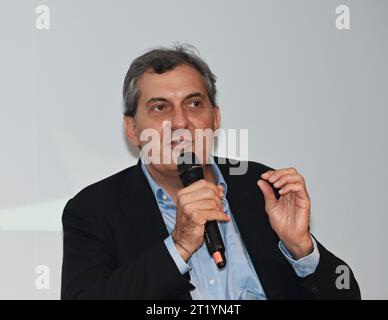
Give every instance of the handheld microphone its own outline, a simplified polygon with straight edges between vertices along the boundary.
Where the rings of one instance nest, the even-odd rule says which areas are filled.
[[[222,268],[226,266],[225,247],[219,229],[217,221],[207,221],[205,225],[204,239],[209,253],[213,258],[218,268]],[[177,163],[179,175],[182,184],[186,187],[199,180],[204,179],[203,169],[197,157],[193,152],[186,152],[179,155]]]

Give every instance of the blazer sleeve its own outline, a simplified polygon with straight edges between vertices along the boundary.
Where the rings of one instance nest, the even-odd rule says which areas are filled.
[[[63,228],[63,254],[61,299],[171,299],[193,288],[186,276],[181,274],[162,240],[143,250],[141,254],[134,257],[127,264],[118,266],[115,254],[114,238],[113,234],[109,234],[109,229],[105,221],[93,210],[85,208],[78,199],[72,198],[65,206],[62,218]]]
[[[320,258],[318,265],[314,273],[303,279],[302,284],[307,293],[311,299],[324,300],[348,300],[352,299],[359,300],[361,299],[361,295],[359,286],[350,267],[343,261],[330,252],[317,241]]]

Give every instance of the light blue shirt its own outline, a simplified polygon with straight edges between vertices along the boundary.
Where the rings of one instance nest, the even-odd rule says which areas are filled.
[[[248,300],[265,300],[266,296],[241,237],[234,219],[226,197],[227,191],[227,185],[217,165],[211,157],[211,167],[213,171],[216,183],[224,187],[224,196],[222,200],[225,213],[231,216],[231,220],[227,222],[219,222],[219,228],[225,244],[225,253],[228,260],[226,267],[219,270],[209,254],[205,243],[198,249],[186,263],[182,258],[173,242],[171,234],[175,227],[176,219],[176,207],[170,195],[161,188],[150,175],[147,168],[142,158],[141,166],[155,196],[161,213],[167,228],[169,235],[164,241],[167,248],[178,268],[181,274],[183,274],[189,271],[191,279],[190,282],[196,287],[190,293],[193,300],[206,299],[210,299],[237,300],[241,299]],[[292,257],[288,250],[280,240],[279,244],[279,248],[283,254],[293,267],[296,273],[300,277],[306,277],[314,272],[319,262],[319,253],[315,239],[311,237],[315,248],[311,254],[296,261]]]

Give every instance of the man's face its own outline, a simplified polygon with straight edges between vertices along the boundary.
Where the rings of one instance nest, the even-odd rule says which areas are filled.
[[[160,75],[151,71],[145,73],[139,78],[137,85],[140,91],[137,112],[134,118],[125,117],[125,123],[129,140],[140,147],[147,146],[143,151],[152,145],[151,152],[144,153],[146,156],[159,159],[160,164],[151,163],[150,165],[157,167],[159,171],[177,172],[176,159],[183,148],[187,151],[202,151],[195,153],[203,164],[207,161],[213,142],[212,135],[196,139],[195,130],[200,129],[204,130],[209,129],[213,131],[219,128],[220,120],[220,109],[211,105],[201,74],[193,67],[186,65],[181,65]],[[141,134],[146,128],[158,133],[158,143],[151,144],[147,141],[141,141]],[[171,126],[171,137],[166,134]],[[180,135],[185,132],[190,134]],[[169,158],[172,161],[164,161]],[[178,143],[182,139],[186,140]]]

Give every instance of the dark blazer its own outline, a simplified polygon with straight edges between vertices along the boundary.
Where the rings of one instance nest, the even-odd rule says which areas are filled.
[[[189,282],[189,273],[181,275],[164,244],[164,240],[168,235],[166,227],[151,189],[141,169],[140,160],[137,164],[87,187],[69,200],[64,209],[62,220],[63,224],[64,246],[61,295],[61,299],[192,299],[189,292],[193,287]],[[278,247],[279,239],[271,227],[264,206],[264,198],[256,183],[260,175],[271,168],[255,162],[248,162],[248,172],[243,175],[229,175],[229,168],[233,165],[226,160],[226,164],[218,164],[228,186],[227,198],[237,224],[265,293],[268,299],[360,299],[360,290],[350,268],[350,288],[339,290],[335,285],[337,277],[336,267],[345,263],[328,251],[319,242],[320,261],[315,273],[305,278],[299,278]]]

